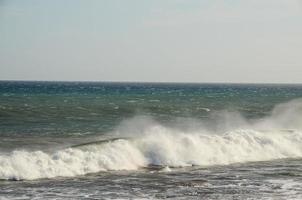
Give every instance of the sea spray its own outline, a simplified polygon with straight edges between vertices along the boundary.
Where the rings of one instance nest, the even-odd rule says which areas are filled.
[[[182,132],[175,133],[174,130],[158,125],[158,126],[150,128],[146,135],[139,138],[117,140],[100,144],[93,144],[75,148],[69,148],[50,154],[40,151],[29,152],[27,151],[15,151],[7,155],[0,155],[0,179],[26,179],[49,178],[60,176],[74,176],[110,170],[134,170],[151,165],[158,165],[174,167],[179,167],[197,165],[203,166],[214,165],[223,165],[240,162],[261,161],[284,158],[289,158],[302,157],[302,133],[294,131],[266,132],[261,132],[253,130],[236,130],[223,134],[182,133]]]
[[[136,170],[153,165],[158,165],[172,167],[180,167],[196,165],[204,166],[217,165],[225,165],[233,163],[241,163],[253,161],[264,161],[276,159],[302,157],[302,138],[301,123],[302,104],[300,99],[283,104],[277,105],[270,116],[255,120],[248,120],[235,113],[222,112],[220,116],[211,123],[201,122],[199,127],[182,129],[178,126],[167,126],[146,117],[136,117],[123,123],[117,128],[115,136],[119,135],[125,138],[110,140],[106,142],[87,143],[49,153],[40,151],[16,150],[7,154],[0,154],[0,179],[18,180],[23,179],[51,178],[60,176],[69,177],[110,170]],[[191,122],[187,121],[187,128]]]
[[[109,170],[133,170],[145,165],[145,160],[140,151],[127,141],[121,140],[99,146],[92,146],[86,150],[74,148],[69,148],[50,154],[40,151],[29,152],[27,151],[15,151],[8,155],[0,155],[0,179],[9,179],[14,180],[27,179],[50,178],[61,176],[68,177]]]

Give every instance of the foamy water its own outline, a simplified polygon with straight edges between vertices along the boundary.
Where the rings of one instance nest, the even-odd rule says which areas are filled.
[[[189,198],[218,199],[301,199],[302,135],[302,100],[297,97],[302,97],[302,86],[210,85],[194,85],[112,84],[90,83],[81,84],[65,83],[22,83],[6,82],[1,84],[0,116],[0,199],[87,199],[185,199]]]
[[[252,130],[235,130],[221,135],[209,134],[174,132],[176,131],[158,125],[147,130],[143,137],[132,139],[122,139],[105,142],[101,144],[92,144],[81,147],[63,149],[51,154],[40,151],[15,151],[6,155],[0,155],[0,179],[27,179],[50,178],[61,176],[74,176],[110,170],[135,170],[152,165],[157,165],[175,167],[196,166],[223,165],[253,161],[264,161],[285,158],[293,158],[302,157],[302,133],[297,131],[263,132]]]
[[[286,158],[297,158],[302,157],[302,133],[299,129],[293,130],[279,130],[283,127],[289,128],[298,127],[300,119],[299,113],[302,106],[301,102],[296,100],[285,104],[279,105],[273,110],[272,115],[261,120],[250,123],[243,119],[238,120],[245,129],[240,128],[240,125],[230,126],[233,130],[229,130],[224,133],[216,133],[205,129],[184,130],[164,126],[148,118],[138,122],[136,118],[123,123],[118,130],[118,134],[127,135],[133,135],[127,139],[109,140],[106,142],[85,145],[58,150],[53,153],[48,153],[41,151],[14,151],[5,155],[0,155],[0,179],[11,179],[15,180],[26,179],[52,178],[60,176],[69,177],[110,170],[138,170],[152,165],[156,165],[173,167],[223,165],[256,161],[265,161]],[[257,130],[260,128],[270,128],[266,130]],[[289,116],[295,117],[289,121]],[[234,122],[233,115],[229,115]]]

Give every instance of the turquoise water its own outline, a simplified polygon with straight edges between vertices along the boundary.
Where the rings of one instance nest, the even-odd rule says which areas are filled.
[[[85,198],[98,199],[198,199],[202,198],[213,199],[302,199],[302,159],[302,85],[204,84],[156,83],[113,83],[91,82],[26,82],[0,81],[0,199],[46,199],[81,199]]]
[[[297,98],[302,97],[302,86],[296,85],[240,85],[230,84],[226,85],[220,84],[173,84],[139,83],[88,83],[66,82],[2,82],[0,84],[0,135],[27,135],[31,134],[44,135],[48,134],[52,135],[103,134],[115,128],[122,120],[139,115],[149,116],[161,122],[173,121],[177,118],[192,118],[199,119],[208,118],[211,113],[222,110],[237,111],[248,118],[253,118],[262,117],[268,114],[276,104]]]

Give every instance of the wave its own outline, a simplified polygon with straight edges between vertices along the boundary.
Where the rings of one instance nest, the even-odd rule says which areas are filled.
[[[136,170],[150,166],[159,166],[180,167],[196,165],[200,166],[221,165],[254,161],[264,161],[276,159],[302,157],[302,133],[299,121],[301,117],[297,113],[302,109],[302,103],[290,102],[291,103],[277,106],[272,112],[271,116],[257,121],[249,122],[244,119],[240,119],[241,125],[231,126],[222,133],[218,133],[207,128],[183,129],[176,127],[165,126],[150,119],[136,118],[123,123],[117,130],[117,133],[125,137],[123,138],[97,142],[86,143],[82,145],[77,145],[51,153],[40,151],[14,151],[8,154],[0,155],[0,179],[13,180],[48,178],[59,177],[59,176],[68,177],[111,170]],[[289,120],[292,115],[295,119]],[[230,119],[235,120],[231,116]]]
[[[0,179],[18,180],[23,179],[28,179],[49,178],[61,176],[74,176],[110,170],[135,170],[152,165],[156,165],[178,167],[198,165],[204,166],[209,165],[223,165],[240,162],[257,161],[262,161],[275,159],[301,157],[302,155],[302,133],[294,131],[266,132],[261,132],[253,130],[237,130],[221,135],[215,135],[195,133],[175,133],[175,131],[159,125],[153,127],[149,130],[150,134],[137,139],[116,139],[112,141],[105,142],[64,149],[51,154],[40,151],[29,152],[27,151],[15,151],[7,155],[0,156]]]

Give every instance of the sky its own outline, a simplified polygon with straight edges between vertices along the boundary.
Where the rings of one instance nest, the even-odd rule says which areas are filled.
[[[261,83],[302,83],[302,0],[144,0],[9,0],[0,0],[0,80],[96,81],[169,82],[206,82]]]

